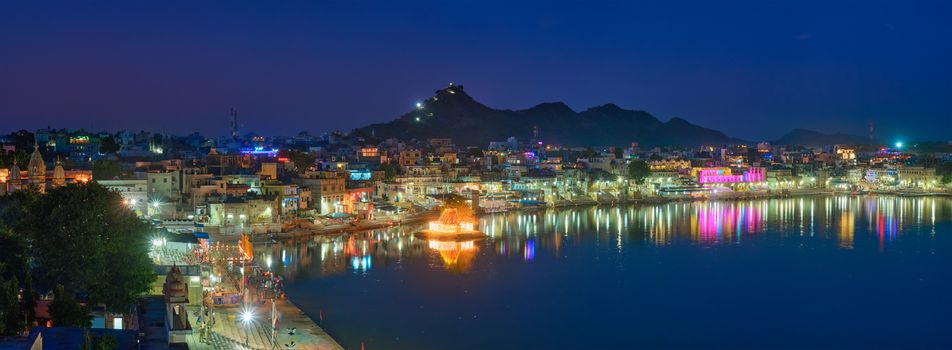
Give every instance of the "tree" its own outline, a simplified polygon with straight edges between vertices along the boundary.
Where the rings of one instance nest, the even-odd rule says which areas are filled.
[[[115,154],[120,150],[120,146],[118,144],[112,136],[108,136],[100,139],[100,153],[108,153]]]
[[[298,173],[303,173],[310,167],[314,166],[316,160],[316,156],[308,152],[304,152],[295,150],[288,150],[288,158],[294,165]]]
[[[23,320],[20,308],[19,293],[20,287],[16,276],[9,280],[0,277],[0,335],[17,335],[23,328]]]
[[[25,169],[29,161],[31,154],[22,149],[19,149],[15,152],[7,152],[0,156],[0,167],[7,169],[11,168],[15,162],[21,169]]]
[[[149,290],[154,279],[152,264],[147,254],[149,246],[148,225],[139,220],[122,202],[120,195],[93,182],[49,189],[46,195],[39,197],[30,208],[30,214],[20,225],[20,231],[30,237],[32,258],[35,268],[33,277],[38,287],[48,288],[59,283],[70,296],[81,295],[92,305],[105,305],[108,311],[126,312],[133,305],[137,297]]]
[[[23,286],[23,290],[21,298],[22,300],[22,311],[25,315],[26,327],[28,328],[33,326],[35,322],[35,308],[37,304],[38,295],[33,288],[32,274],[27,270]]]
[[[31,215],[28,208],[38,197],[38,193],[31,190],[24,190],[0,197],[0,278],[10,279],[14,277],[26,280],[28,271],[28,246],[27,237],[16,230],[23,221]]]
[[[399,166],[392,164],[388,163],[380,164],[380,170],[384,171],[384,176],[383,181],[393,181],[399,173]]]
[[[112,350],[117,348],[118,342],[116,338],[112,336],[106,335],[90,335],[89,331],[87,328],[84,332],[84,336],[83,343],[81,346],[81,350]]]
[[[590,160],[596,158],[600,154],[590,147],[587,147],[579,154],[578,159],[588,159]]]
[[[49,305],[49,310],[53,325],[59,327],[76,327],[89,328],[91,325],[92,316],[90,315],[89,310],[67,293],[62,285],[57,285],[54,291],[54,301]]]
[[[616,146],[614,148],[613,146],[614,155],[616,159],[620,159],[624,157],[624,150],[622,147]]]
[[[642,160],[635,160],[629,163],[628,168],[629,178],[636,181],[637,184],[643,184],[645,179],[650,175],[650,171],[647,163]]]
[[[100,180],[104,180],[113,179],[121,176],[122,174],[121,168],[117,162],[112,160],[98,160],[92,163],[92,171],[93,179]]]

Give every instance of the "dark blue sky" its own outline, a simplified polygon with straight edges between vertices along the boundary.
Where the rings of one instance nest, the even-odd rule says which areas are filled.
[[[567,2],[463,1],[419,2],[397,1],[71,1],[61,2],[0,0],[0,117],[5,130],[53,126],[111,130],[140,129],[185,133],[195,130],[211,134],[226,134],[228,107],[240,109],[242,129],[272,134],[348,129],[368,123],[389,120],[411,109],[414,102],[451,82],[463,84],[474,98],[492,107],[522,109],[541,102],[562,100],[578,111],[610,101],[626,108],[647,110],[663,120],[678,117],[749,140],[772,139],[795,127],[865,134],[868,122],[875,119],[881,137],[952,139],[952,3],[945,1],[721,1]]]

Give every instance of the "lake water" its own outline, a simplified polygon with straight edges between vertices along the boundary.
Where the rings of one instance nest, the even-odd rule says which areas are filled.
[[[646,206],[595,207],[490,215],[479,220],[487,239],[458,243],[432,242],[413,237],[418,225],[297,242],[280,243],[255,252],[287,277],[286,294],[348,349],[390,349],[598,349],[629,348],[952,348],[952,199],[844,196],[727,202],[680,203]]]

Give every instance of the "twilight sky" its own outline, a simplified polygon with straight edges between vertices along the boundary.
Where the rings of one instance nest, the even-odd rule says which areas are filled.
[[[238,107],[243,131],[288,135],[303,130],[317,133],[389,120],[413,108],[414,102],[451,82],[464,85],[474,98],[494,108],[522,109],[546,101],[563,101],[576,110],[611,102],[626,108],[646,110],[663,120],[678,117],[750,140],[773,139],[795,127],[866,135],[869,120],[875,120],[880,138],[950,140],[952,135],[952,4],[948,1],[549,1],[257,1],[0,1],[0,132],[49,126],[98,130],[141,129],[183,134],[196,130],[213,136],[227,133],[227,108]]]

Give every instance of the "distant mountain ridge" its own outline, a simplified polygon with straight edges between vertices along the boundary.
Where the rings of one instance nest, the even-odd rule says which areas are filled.
[[[580,146],[624,146],[636,141],[642,146],[658,146],[681,145],[688,146],[748,143],[748,141],[730,137],[721,132],[692,124],[683,119],[674,118],[664,123],[645,111],[627,110],[613,104],[604,104],[578,113],[562,102],[542,103],[525,110],[503,110],[490,108],[476,101],[466,93],[462,85],[451,85],[446,88],[437,90],[434,97],[427,99],[418,109],[405,114],[390,122],[374,124],[354,129],[354,135],[381,140],[392,137],[404,139],[452,138],[456,144],[481,146],[493,141],[503,141],[512,136],[525,140],[532,136],[534,126],[539,128],[540,138],[550,143]]]

